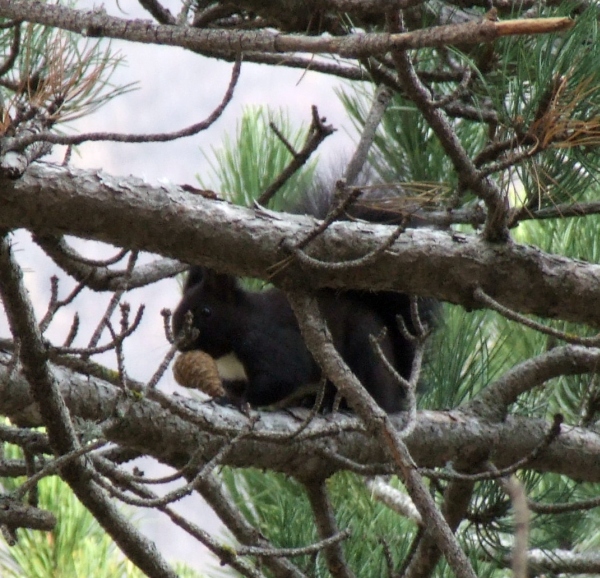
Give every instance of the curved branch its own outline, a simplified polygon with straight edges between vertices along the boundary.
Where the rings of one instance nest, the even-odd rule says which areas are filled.
[[[77,281],[95,291],[114,291],[126,289],[132,289],[148,285],[166,278],[172,277],[185,271],[189,266],[173,259],[160,259],[147,264],[136,267],[130,273],[125,269],[119,271],[103,266],[93,266],[68,244],[63,237],[43,236],[34,235],[34,240],[44,251],[60,268]]]
[[[108,141],[132,143],[167,142],[194,135],[207,129],[217,121],[233,97],[234,90],[240,75],[241,65],[241,55],[238,54],[233,68],[229,85],[221,102],[206,119],[177,131],[145,134],[128,134],[107,132],[91,133],[85,133],[77,135],[62,135],[50,132],[37,132],[29,130],[13,138],[3,139],[3,149],[7,151],[22,150],[35,143],[47,143],[67,145],[75,145],[92,141]]]
[[[503,415],[509,405],[515,402],[519,395],[556,377],[564,375],[573,375],[597,372],[600,365],[600,348],[590,348],[569,345],[555,348],[538,356],[528,359],[512,368],[499,379],[488,386],[471,401],[462,407],[463,411],[472,412],[478,415],[497,418]]]

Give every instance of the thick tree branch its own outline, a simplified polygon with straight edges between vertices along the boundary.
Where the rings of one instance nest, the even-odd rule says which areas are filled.
[[[50,364],[50,368],[71,413],[85,420],[103,422],[119,415],[103,432],[107,440],[148,455],[176,468],[184,467],[200,446],[204,448],[204,457],[207,461],[222,448],[224,440],[233,438],[248,421],[237,409],[183,399],[173,399],[173,408],[179,407],[184,418],[146,396],[125,396],[120,388],[104,380]],[[283,412],[263,413],[253,432],[234,446],[223,461],[226,466],[264,468],[292,475],[329,475],[346,468],[329,457],[333,449],[343,458],[361,464],[373,466],[372,474],[389,473],[389,460],[380,444],[367,434],[355,416],[340,414],[334,418],[316,417],[299,436],[291,438],[306,411],[296,409],[297,418]],[[550,425],[546,420],[511,415],[501,422],[488,422],[457,410],[443,412],[419,411],[414,430],[405,441],[417,465],[421,467],[442,467],[449,462],[456,463],[465,457],[464,447],[484,456],[492,454],[495,465],[503,469],[531,452],[546,439]],[[600,435],[590,430],[571,426],[562,428],[561,434],[527,466],[538,471],[550,471],[584,481],[600,481]],[[0,352],[0,412],[22,426],[39,426],[42,422],[26,380],[20,371],[9,374],[10,354]],[[399,414],[390,418],[400,430],[406,416]]]
[[[31,2],[27,0],[0,0],[0,16],[17,20],[23,20],[67,30],[91,37],[113,38],[152,44],[178,46],[198,51],[229,53],[237,53],[241,51],[325,53],[355,58],[384,53],[394,49],[401,50],[436,46],[440,47],[457,44],[474,44],[491,41],[503,35],[547,33],[568,29],[574,24],[569,18],[556,18],[520,20],[499,22],[484,20],[395,34],[368,33],[364,34],[351,34],[344,37],[287,35],[268,32],[206,29],[160,25],[144,20],[130,20],[109,16],[103,10],[85,11],[75,10],[62,6]]]
[[[270,211],[246,209],[186,193],[174,185],[152,186],[137,178],[114,178],[99,171],[86,171],[46,165],[34,165],[17,181],[0,180],[0,228],[24,227],[39,234],[71,234],[128,248],[150,251],[187,262],[223,269],[227,272],[263,278],[269,278],[268,270],[288,256],[281,246],[283,241],[298,243],[314,228],[314,219],[298,216],[281,216]],[[473,297],[473,289],[478,286],[500,303],[515,311],[600,326],[600,266],[542,252],[534,247],[514,243],[490,244],[475,236],[457,236],[444,232],[419,229],[406,231],[376,260],[357,270],[304,269],[300,264],[292,262],[285,269],[285,278],[292,283],[310,283],[312,287],[342,287],[372,290],[387,289],[434,297],[472,309],[482,306]],[[310,255],[324,261],[347,261],[376,250],[394,231],[389,226],[355,223],[334,223],[307,247]]]
[[[49,531],[53,530],[56,525],[56,518],[51,512],[31,506],[27,506],[19,502],[3,498],[0,502],[0,525],[8,525],[11,529],[20,528],[27,528],[36,530]]]

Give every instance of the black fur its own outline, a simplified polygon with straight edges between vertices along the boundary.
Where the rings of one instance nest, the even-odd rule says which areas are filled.
[[[288,397],[304,386],[319,383],[320,371],[304,343],[294,314],[283,293],[275,288],[256,293],[241,288],[236,278],[199,267],[192,267],[185,285],[183,297],[173,315],[173,326],[175,335],[182,329],[186,312],[191,311],[198,336],[193,342],[185,345],[184,349],[201,349],[217,359],[233,353],[245,369],[246,379],[225,379],[224,384],[231,400],[237,403],[247,402],[254,406],[270,405]],[[405,393],[370,345],[369,335],[379,336],[384,328],[388,331],[380,344],[387,358],[403,377],[409,378],[414,354],[413,346],[401,333],[396,322],[396,315],[402,315],[408,328],[412,329],[409,298],[404,294],[389,292],[374,293],[351,291],[341,293],[327,290],[319,293],[320,307],[329,325],[335,345],[345,361],[380,406],[389,413],[403,410]],[[329,384],[324,404],[331,408],[335,390]]]
[[[230,401],[237,403],[247,402],[254,406],[272,405],[296,393],[307,385],[317,385],[320,380],[320,371],[305,345],[293,312],[283,293],[276,289],[254,292],[243,289],[236,278],[199,267],[191,267],[182,298],[172,318],[175,335],[182,329],[186,311],[192,311],[194,327],[199,330],[198,338],[185,348],[202,350],[217,359],[233,352],[245,370],[245,379],[223,379]],[[396,316],[402,316],[409,331],[413,332],[409,297],[402,293],[322,290],[319,294],[320,308],[327,321],[336,347],[343,359],[380,406],[388,413],[403,410],[405,403],[405,392],[390,373],[371,345],[369,335],[379,336],[383,330],[387,332],[380,345],[387,359],[403,378],[410,378],[415,346],[399,331]],[[371,191],[369,198],[374,204],[355,204],[347,212],[346,217],[390,224],[404,221],[406,216],[395,210],[396,202],[389,205],[381,193]],[[304,213],[323,218],[332,204],[331,187],[321,184],[301,197],[293,212]],[[438,307],[433,300],[420,300],[419,308],[423,321],[432,325]],[[332,407],[335,392],[334,386],[327,384],[325,407]],[[413,214],[411,227],[420,224]],[[301,397],[296,403],[304,404]]]

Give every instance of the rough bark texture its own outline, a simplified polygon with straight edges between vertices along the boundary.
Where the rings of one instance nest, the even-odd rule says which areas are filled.
[[[121,417],[104,432],[110,440],[153,457],[176,468],[186,464],[199,447],[203,448],[203,460],[209,460],[221,449],[224,441],[236,434],[248,420],[237,409],[183,399],[164,404],[167,397],[157,394],[141,397],[127,395],[117,387],[98,378],[81,376],[63,367],[52,365],[52,372],[71,414],[95,422],[101,422],[117,415]],[[306,415],[306,410],[294,410],[295,420],[287,412],[262,414],[251,435],[237,442],[222,460],[224,464],[239,467],[255,467],[278,471],[298,477],[309,477],[311,472],[329,475],[348,467],[348,463],[334,460],[338,456],[372,469],[371,474],[390,472],[391,461],[381,444],[365,431],[358,418],[349,414],[318,418],[297,438],[289,438]],[[421,467],[431,468],[464,461],[467,450],[470,455],[487,456],[500,468],[509,466],[541,445],[552,425],[543,420],[512,415],[500,422],[489,422],[457,410],[436,412],[420,411],[413,431],[405,441],[416,463]],[[527,466],[542,471],[550,471],[586,481],[600,481],[600,435],[582,428],[568,427]],[[39,426],[41,419],[29,391],[29,386],[20,372],[16,372],[9,378],[7,367],[10,355],[0,353],[0,411],[22,426]],[[406,416],[399,414],[392,420],[401,428]]]
[[[185,192],[175,185],[154,187],[136,178],[115,178],[98,171],[39,166],[32,166],[18,181],[4,180],[0,183],[0,228],[25,227],[37,233],[59,234],[65,231],[82,238],[99,240],[124,247],[149,251],[195,263],[265,279],[269,277],[269,268],[289,256],[281,244],[301,241],[314,227],[314,219],[297,216],[282,217],[270,211],[240,208],[223,201],[210,200]],[[297,263],[290,263],[283,273],[290,282],[317,288],[325,286],[370,289],[392,289],[436,298],[461,305],[469,311],[480,306],[472,294],[478,286],[499,302],[515,311],[600,326],[600,266],[544,252],[534,247],[515,243],[489,243],[475,237],[421,229],[409,229],[373,263],[360,267],[360,276],[355,268],[307,270]],[[344,262],[376,249],[394,231],[390,226],[335,223],[306,249],[311,256],[329,262]]]

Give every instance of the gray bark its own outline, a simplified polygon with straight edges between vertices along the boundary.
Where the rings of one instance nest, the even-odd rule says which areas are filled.
[[[211,200],[185,192],[176,185],[152,186],[137,178],[115,178],[98,171],[88,171],[43,165],[32,165],[20,180],[0,180],[0,228],[24,228],[40,234],[61,234],[65,232],[88,239],[99,240],[123,247],[144,250],[234,273],[268,279],[270,269],[290,255],[281,245],[297,243],[314,228],[314,219],[301,216],[284,216],[267,210],[239,208],[224,201]],[[519,312],[600,326],[600,266],[544,252],[534,247],[510,242],[497,244],[486,242],[476,235],[453,235],[447,232],[410,228],[374,261],[357,268],[306,268],[293,260],[275,280],[313,287],[340,287],[375,290],[388,289],[429,296],[460,305],[470,310],[480,306],[472,294],[478,286],[503,305]],[[388,226],[346,222],[333,224],[308,246],[307,252],[313,257],[328,262],[342,262],[360,257],[382,245],[394,229]]]
[[[109,440],[153,457],[179,469],[202,447],[202,460],[207,461],[248,422],[248,418],[235,409],[182,398],[165,405],[166,396],[149,393],[145,396],[132,396],[107,381],[77,373],[51,363],[50,368],[71,415],[96,423],[111,419],[103,433]],[[293,438],[289,437],[302,422],[307,410],[294,410],[295,420],[286,412],[263,413],[251,434],[235,443],[222,460],[226,466],[263,468],[306,478],[313,471],[325,476],[347,468],[354,462],[357,471],[366,467],[371,475],[390,472],[391,461],[382,445],[366,431],[357,417],[347,414],[316,418],[302,434]],[[498,468],[507,467],[542,444],[551,425],[545,420],[519,416],[510,416],[499,422],[486,421],[458,410],[446,411],[420,411],[413,431],[406,439],[407,446],[417,466],[431,468],[464,461],[466,448],[474,459],[491,459]],[[600,433],[571,426],[564,428],[555,440],[526,466],[543,472],[550,471],[584,481],[600,481]],[[31,396],[29,386],[20,371],[8,374],[9,354],[0,352],[0,412],[20,425],[39,426],[41,418]],[[398,414],[391,419],[400,428],[406,416]]]

